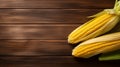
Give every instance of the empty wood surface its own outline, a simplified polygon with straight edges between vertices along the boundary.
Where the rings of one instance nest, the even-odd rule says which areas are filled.
[[[49,23],[61,23],[59,24],[64,23],[68,23],[66,24],[75,23],[83,23],[87,21],[88,19],[87,17],[92,15],[100,11],[102,11],[102,9],[3,9],[1,10],[0,11],[0,23],[33,23],[31,24],[38,23],[44,23],[42,24]]]
[[[103,10],[105,8],[112,8],[114,5],[114,0],[0,0],[0,67],[110,67],[117,66],[119,67],[119,61],[108,61],[102,62],[98,61],[98,56],[87,59],[76,58],[72,57],[71,52],[72,54],[72,49],[76,46],[74,45],[68,44],[67,39],[68,36],[70,32],[71,32],[76,28],[91,19],[86,17],[93,15],[98,12]],[[120,27],[119,23],[118,26],[111,31],[111,32],[120,30],[119,25]]]
[[[0,0],[0,8],[112,8],[114,3],[114,0]]]
[[[26,24],[28,25],[24,24],[10,24],[6,25],[8,24],[4,24],[2,25],[1,23],[0,28],[2,28],[1,32],[0,33],[0,39],[40,39],[47,40],[45,39],[52,40],[50,39],[56,40],[60,40],[58,39],[63,40],[67,39],[68,34],[74,29],[79,26],[80,26],[80,24],[76,25],[77,24]]]
[[[60,56],[58,55],[63,56],[61,55],[65,56],[63,55],[67,56],[71,55],[71,51],[73,47],[69,45],[66,41],[67,40],[1,40],[0,43],[0,51],[1,55],[15,55],[20,56],[18,55],[23,56],[37,56],[44,55],[48,55],[53,56],[51,55],[55,56],[53,55],[57,56],[55,55]]]

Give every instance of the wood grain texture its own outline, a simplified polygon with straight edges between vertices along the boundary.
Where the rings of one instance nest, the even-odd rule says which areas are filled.
[[[0,8],[112,8],[115,0],[0,0]]]
[[[112,67],[116,66],[115,67],[119,66],[119,64],[116,65],[117,64],[110,64],[106,63],[108,64],[104,63],[97,63],[95,64],[94,62],[92,63],[83,62],[79,63],[38,63],[40,62],[34,63],[19,63],[15,62],[13,63],[6,63],[0,64],[1,67],[35,67],[33,66],[38,67],[51,67],[49,66],[54,67],[79,67],[77,66],[82,67],[97,67],[95,66],[100,67]]]
[[[0,28],[1,28],[0,33],[0,39],[39,39],[43,40],[42,39],[44,40],[48,39],[46,40],[50,39],[53,40],[51,39],[56,40],[60,40],[67,39],[68,34],[74,29],[79,26],[81,25],[79,24],[75,25],[77,24],[68,24],[70,25],[66,24],[4,24],[2,25],[1,23]]]
[[[120,61],[106,62],[100,62],[97,60],[97,56],[89,59],[85,59],[75,58],[71,56],[72,49],[74,48],[73,46],[67,43],[67,35],[77,27],[89,20],[86,17],[94,14],[104,9],[105,8],[113,8],[114,2],[116,0],[0,0],[0,67],[120,67],[119,63]],[[117,30],[119,27],[118,25]]]
[[[32,66],[40,67],[42,66],[47,67],[51,66],[56,67],[69,67],[67,66],[72,67],[76,67],[80,66],[85,67],[97,67],[95,66],[100,67],[114,67],[112,66],[118,67],[119,65],[119,61],[116,61],[112,62],[114,61],[110,62],[100,62],[94,59],[89,59],[85,60],[87,59],[74,58],[70,56],[41,56],[39,57],[35,56],[29,57],[31,56],[22,57],[16,56],[12,57],[8,56],[10,57],[5,56],[7,57],[0,57],[1,58],[2,58],[0,62],[1,62],[0,65],[1,63],[2,67],[6,67],[10,66],[15,67],[13,66],[17,67],[21,67],[19,66],[26,67],[34,67]]]
[[[66,40],[0,40],[0,55],[11,55],[16,56],[14,55],[21,56],[37,56],[52,55],[50,56],[55,55],[56,55],[60,56],[58,55],[62,56],[63,54],[63,56],[67,55],[71,55],[72,46],[69,45]]]
[[[67,24],[74,23],[84,23],[89,20],[87,19],[89,18],[85,18],[96,13],[103,10],[104,9],[3,9],[1,10],[0,11],[0,23],[33,23],[31,24],[38,23],[44,23],[42,24],[49,23],[69,23]]]

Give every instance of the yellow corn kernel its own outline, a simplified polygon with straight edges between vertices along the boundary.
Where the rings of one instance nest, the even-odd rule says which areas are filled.
[[[86,24],[79,27],[72,32],[68,37],[68,42],[73,44],[76,43],[83,41],[88,39],[93,38],[104,33],[109,31],[110,30],[118,23],[119,19],[119,17],[115,15],[114,15],[107,14],[103,15],[99,17],[98,17],[90,22]]]
[[[73,44],[78,43],[82,41],[83,41],[96,37],[109,31],[119,22],[120,18],[120,13],[119,15],[120,12],[120,3],[118,3],[119,1],[117,2],[116,0],[117,3],[116,4],[119,4],[119,5],[115,5],[114,9],[106,9],[103,11],[95,15],[89,17],[96,17],[91,20],[80,26],[70,33],[68,37],[68,43],[69,43]]]
[[[72,55],[76,57],[87,58],[91,57],[98,54],[108,52],[114,51],[120,49],[120,32],[116,32],[118,33],[114,33],[102,36],[88,40],[80,44],[76,47],[73,49]]]

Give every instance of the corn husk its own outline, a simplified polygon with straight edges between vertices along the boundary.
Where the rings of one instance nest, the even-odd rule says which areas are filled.
[[[92,16],[88,16],[91,17],[95,17],[93,19],[80,26],[71,32],[68,37],[68,43],[74,44],[77,43],[84,41],[89,39],[94,38],[105,33],[109,31],[114,27],[115,27],[118,22],[119,22],[120,18],[120,1],[118,1],[116,0],[116,3],[114,8],[112,9],[106,9],[100,12],[99,13]]]
[[[113,60],[120,60],[120,50],[118,50],[116,51],[110,52],[102,54],[99,58],[100,61],[104,61]]]
[[[105,53],[113,51],[118,50],[120,49],[120,32],[118,32],[116,33],[108,34],[106,35],[91,39],[84,42],[80,44],[73,49],[72,55],[76,57],[87,58],[91,57],[98,54]]]

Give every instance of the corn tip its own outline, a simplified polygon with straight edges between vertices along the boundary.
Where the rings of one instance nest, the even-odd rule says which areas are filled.
[[[76,57],[80,57],[76,54],[78,53],[74,51],[74,50],[73,48],[72,55],[72,56]]]

